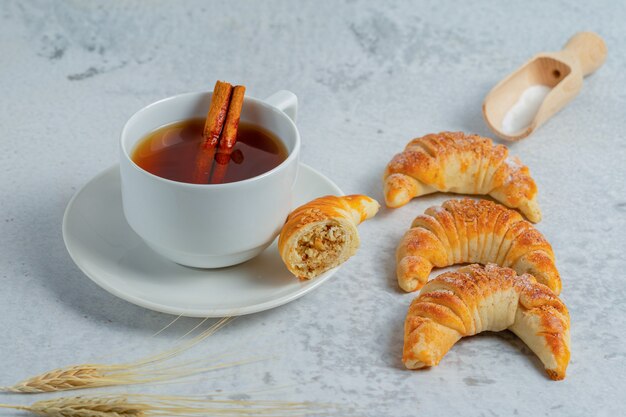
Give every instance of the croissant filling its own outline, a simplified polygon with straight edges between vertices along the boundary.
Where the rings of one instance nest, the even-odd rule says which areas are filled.
[[[340,225],[331,223],[326,223],[314,227],[299,238],[296,248],[298,260],[294,265],[304,278],[315,272],[320,272],[331,268],[335,266],[339,263],[339,259],[347,240],[346,232]]]

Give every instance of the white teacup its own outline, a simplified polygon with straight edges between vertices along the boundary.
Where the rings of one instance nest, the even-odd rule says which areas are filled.
[[[214,268],[234,265],[250,259],[262,252],[276,237],[292,207],[293,190],[299,166],[300,136],[294,121],[297,113],[297,97],[289,91],[279,91],[264,101],[246,96],[240,121],[261,126],[273,133],[283,142],[288,151],[288,157],[277,167],[256,177],[237,182],[221,184],[192,184],[173,181],[156,176],[142,169],[132,161],[131,154],[138,142],[149,133],[167,124],[192,118],[205,117],[210,103],[211,93],[188,93],[164,99],[149,105],[132,116],[123,128],[120,149],[123,210],[129,225],[154,251],[177,263],[191,267]]]

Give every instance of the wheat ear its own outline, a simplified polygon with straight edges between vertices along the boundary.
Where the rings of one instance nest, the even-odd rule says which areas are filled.
[[[205,365],[192,367],[192,361],[182,365],[163,365],[164,362],[191,348],[219,330],[229,322],[230,318],[223,318],[202,332],[188,340],[164,352],[144,358],[134,362],[116,365],[96,364],[84,364],[55,369],[24,380],[14,385],[6,387],[0,387],[0,391],[19,393],[39,393],[112,386],[126,385],[156,382],[174,379],[228,366],[234,366],[246,362],[242,361],[228,364],[209,366]],[[188,332],[183,338],[187,336],[204,323],[206,319]]]
[[[103,396],[64,397],[36,402],[29,406],[4,404],[0,404],[0,408],[6,408],[27,411],[43,417],[140,417],[159,416],[178,417],[198,415],[213,416],[258,416],[271,417],[288,416],[293,417],[310,415],[313,411],[317,415],[325,415],[323,409],[326,405],[301,402],[263,401],[216,400],[193,397],[162,396],[154,395],[105,395]]]

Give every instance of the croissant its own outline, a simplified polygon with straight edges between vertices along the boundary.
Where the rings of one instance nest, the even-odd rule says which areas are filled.
[[[395,155],[386,168],[384,175],[384,193],[387,206],[394,208],[404,205],[415,197],[439,191],[466,194],[487,194],[508,207],[519,209],[529,220],[535,223],[541,221],[541,213],[536,199],[537,187],[526,166],[517,158],[508,157],[508,149],[502,145],[494,145],[490,139],[475,135],[467,135],[461,132],[443,132],[436,134],[431,134],[411,140],[402,153]]]
[[[547,287],[539,283],[529,273],[519,276],[511,269],[489,264],[485,268],[475,264],[461,268],[457,271],[442,274],[426,284],[409,308],[405,323],[403,362],[407,368],[414,369],[437,365],[443,357],[460,338],[477,334],[483,331],[500,331],[508,329],[518,336],[540,359],[551,379],[560,380],[564,378],[570,355],[570,319],[567,309],[560,299]]]
[[[342,197],[332,196],[327,196],[316,199],[294,210],[288,217],[279,237],[278,248],[284,263],[292,273],[302,279],[308,279],[313,278],[334,267],[344,262],[356,252],[360,242],[356,226],[363,221],[372,217],[376,214],[380,206],[376,201],[364,195],[351,195]]]
[[[530,223],[524,220],[520,214],[501,205],[487,200],[474,200],[466,198],[459,200],[449,200],[438,206],[429,207],[423,215],[417,216],[401,240],[396,252],[397,276],[400,287],[406,291],[416,291],[426,282],[433,267],[443,267],[460,263],[492,263],[514,269],[518,274],[529,273],[535,276],[539,282],[547,286],[558,295],[561,290],[561,282],[559,273],[555,265],[555,257],[551,246],[541,233]]]

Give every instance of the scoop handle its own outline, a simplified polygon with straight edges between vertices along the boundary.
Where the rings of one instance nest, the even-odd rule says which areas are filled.
[[[579,32],[570,38],[562,50],[570,53],[574,58],[578,60],[583,76],[587,76],[597,70],[605,61],[607,54],[607,48],[605,42],[598,34],[591,32]]]

